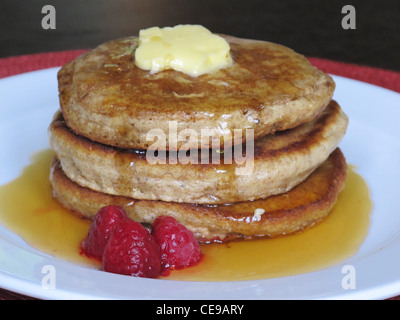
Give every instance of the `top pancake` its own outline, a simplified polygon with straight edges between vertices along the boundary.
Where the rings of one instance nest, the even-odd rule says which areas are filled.
[[[254,129],[254,139],[277,131],[292,128],[311,120],[328,104],[332,97],[335,85],[331,77],[311,65],[305,57],[284,46],[268,42],[223,36],[230,43],[233,65],[209,74],[193,77],[180,72],[169,70],[154,74],[136,67],[134,63],[134,53],[138,44],[138,37],[129,37],[108,42],[78,57],[63,67],[58,74],[59,83],[60,105],[67,124],[75,133],[104,144],[124,148],[149,149],[154,141],[147,141],[146,136],[150,129],[161,129],[166,135],[166,150],[177,150],[184,145],[187,148],[199,148],[209,145],[210,137],[215,138],[221,146],[230,146],[233,129]],[[170,141],[169,131],[170,121],[176,121],[178,134],[182,129],[190,129],[197,133],[197,139],[191,137],[190,141]]]

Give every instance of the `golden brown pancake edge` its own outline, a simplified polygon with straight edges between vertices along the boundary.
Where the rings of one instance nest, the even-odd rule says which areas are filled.
[[[286,193],[270,197],[263,200],[249,201],[232,204],[212,205],[201,205],[158,201],[136,200],[128,197],[116,196],[98,192],[78,185],[66,177],[61,168],[59,161],[55,158],[52,164],[50,178],[53,189],[53,195],[63,205],[79,216],[91,219],[101,207],[112,204],[122,206],[131,219],[144,223],[151,223],[159,215],[169,215],[174,217],[192,231],[200,242],[226,241],[242,239],[251,239],[263,237],[277,237],[302,231],[318,223],[327,217],[335,204],[339,193],[344,188],[346,177],[346,161],[341,151],[337,148],[324,163],[309,176],[305,181]],[[254,211],[259,208],[266,211],[259,219],[254,216]]]

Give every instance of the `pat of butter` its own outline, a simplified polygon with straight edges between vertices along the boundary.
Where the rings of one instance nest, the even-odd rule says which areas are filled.
[[[265,210],[261,208],[256,208],[258,209],[255,209],[253,217],[253,221],[259,221],[261,220],[261,216],[265,213]]]
[[[228,66],[232,63],[229,44],[225,39],[217,35],[213,34],[207,29],[199,25],[178,25],[174,27],[164,27],[166,28],[153,27],[139,31],[139,45],[135,52],[135,63],[137,67],[155,73],[169,69],[179,71],[194,77],[207,73],[209,73]]]

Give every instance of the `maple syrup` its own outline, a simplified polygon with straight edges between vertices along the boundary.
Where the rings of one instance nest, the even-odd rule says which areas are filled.
[[[360,175],[356,173],[354,167],[349,166],[345,189],[340,194],[337,203],[329,216],[317,226],[300,233],[280,238],[235,242],[224,244],[212,244],[201,246],[205,258],[197,265],[186,269],[172,271],[166,279],[173,280],[206,281],[226,281],[262,279],[289,276],[319,270],[340,262],[356,253],[368,233],[372,205],[368,187]],[[63,207],[53,198],[49,178],[50,164],[54,154],[51,150],[45,150],[34,155],[31,164],[25,168],[18,178],[0,187],[0,222],[7,228],[21,237],[34,248],[58,258],[88,267],[101,268],[97,261],[88,258],[80,253],[80,244],[89,230],[90,221],[77,217]]]

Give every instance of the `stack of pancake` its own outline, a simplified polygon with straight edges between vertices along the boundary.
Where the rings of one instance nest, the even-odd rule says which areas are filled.
[[[105,43],[65,65],[58,73],[60,107],[49,128],[50,144],[55,153],[50,178],[55,196],[65,207],[86,218],[92,218],[101,207],[112,204],[123,206],[131,218],[142,223],[151,223],[158,215],[171,215],[192,231],[200,242],[224,241],[282,236],[306,229],[321,221],[329,214],[345,184],[346,172],[346,161],[338,146],[346,131],[348,119],[336,102],[332,100],[335,85],[331,77],[311,65],[306,58],[283,46],[274,43],[223,36],[230,43],[233,65],[195,78],[172,69],[153,74],[134,66],[134,52],[138,45],[137,37],[130,37]],[[155,140],[149,140],[149,132],[154,129],[165,133],[165,144],[157,144],[156,155],[164,154],[166,162],[149,161],[149,151],[154,151]],[[175,125],[177,133],[191,132],[191,136],[179,140],[171,131],[171,123]],[[242,157],[250,155],[247,163],[236,161],[234,149],[240,147]],[[184,161],[176,155],[183,150],[188,154]],[[241,139],[233,139],[232,134],[241,129]],[[255,140],[244,141],[250,131]],[[246,166],[250,169],[243,173],[237,170]]]

